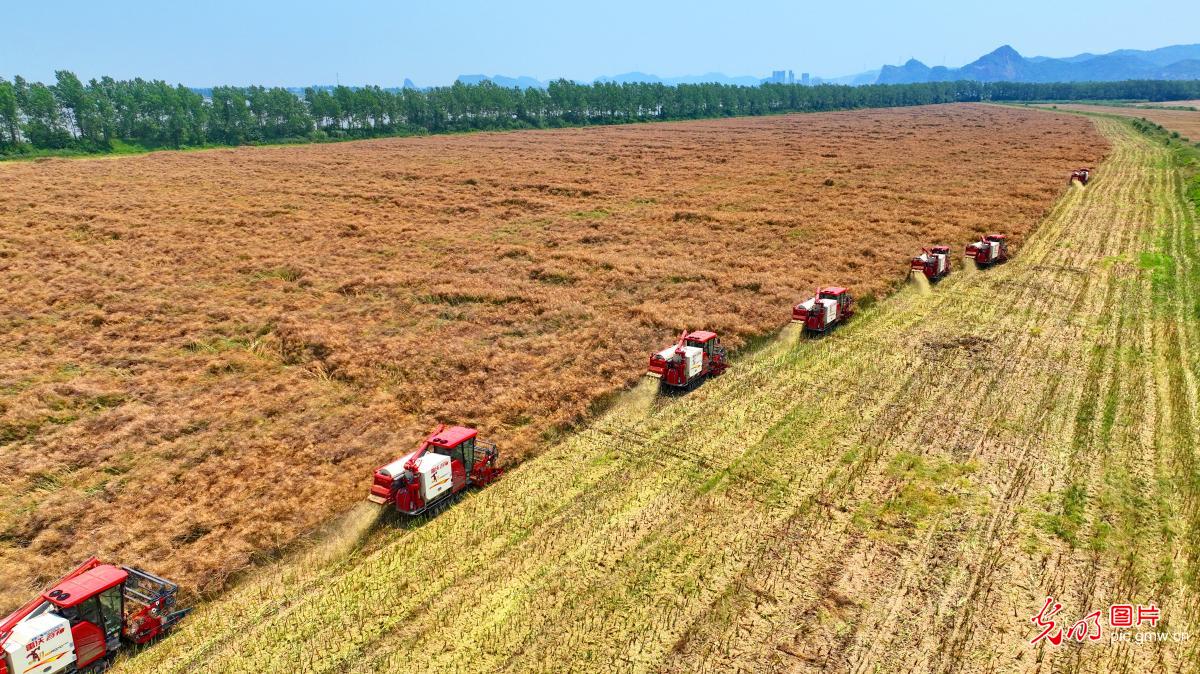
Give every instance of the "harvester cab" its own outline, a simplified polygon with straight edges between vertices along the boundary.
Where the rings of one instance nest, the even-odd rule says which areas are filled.
[[[854,314],[853,297],[846,288],[832,286],[819,289],[813,297],[794,306],[792,312],[792,321],[803,323],[805,331],[823,333]]]
[[[949,246],[939,245],[926,249],[922,249],[922,253],[911,260],[911,271],[923,273],[925,277],[933,283],[950,274]]]
[[[685,330],[675,344],[650,356],[647,374],[660,379],[662,385],[677,388],[690,388],[706,377],[721,375],[728,366],[727,353],[715,332],[701,330],[689,332]]]
[[[974,260],[977,265],[984,266],[1004,262],[1008,259],[1007,240],[1005,234],[989,234],[978,241],[966,246],[966,258]]]
[[[416,516],[451,500],[470,486],[484,487],[502,475],[503,469],[497,467],[498,451],[495,445],[478,439],[476,430],[459,426],[449,427],[441,424],[416,450],[375,470],[369,501],[386,507],[391,506],[404,515]]]
[[[1073,171],[1070,176],[1069,183],[1076,181],[1079,181],[1081,185],[1086,186],[1090,178],[1090,169],[1085,167],[1084,168],[1080,168]]]
[[[0,623],[0,674],[66,674],[85,671],[103,671],[124,647],[146,644],[170,631],[191,609],[176,610],[177,584],[141,570],[102,563],[94,556]]]

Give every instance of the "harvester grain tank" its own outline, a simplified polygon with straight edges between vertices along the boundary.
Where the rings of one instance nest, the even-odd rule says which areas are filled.
[[[965,251],[965,257],[972,260],[979,266],[986,266],[1007,261],[1008,257],[1007,240],[1005,234],[989,234],[978,241],[967,245]]]
[[[792,310],[792,321],[802,323],[806,331],[817,333],[824,333],[850,317],[854,314],[853,297],[845,287],[830,286],[818,289],[814,296],[794,306]]]
[[[922,248],[922,253],[911,260],[911,272],[921,272],[930,282],[935,282],[947,276],[951,272],[950,261],[950,246],[939,245],[926,249]]]
[[[169,632],[191,609],[176,610],[177,584],[141,570],[103,563],[93,556],[34,599],[0,622],[0,674],[68,674],[78,672],[97,672],[105,670],[123,649],[136,645],[143,645]]]
[[[1083,185],[1086,186],[1090,178],[1090,169],[1085,167],[1084,168],[1080,168],[1073,171],[1070,176],[1069,183],[1073,182],[1077,180]]]
[[[403,515],[416,516],[449,502],[470,486],[483,487],[500,477],[504,469],[497,467],[498,451],[495,445],[478,439],[476,430],[458,426],[448,427],[441,424],[417,449],[376,470],[369,496],[370,501],[386,507],[393,507]]]
[[[691,388],[707,377],[720,375],[728,366],[727,353],[715,332],[701,330],[689,332],[685,330],[676,343],[650,356],[647,374],[660,379],[663,386],[675,388]]]

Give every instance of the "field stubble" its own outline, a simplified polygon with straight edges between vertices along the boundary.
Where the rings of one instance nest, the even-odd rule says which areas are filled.
[[[1166,101],[1158,102],[1146,102],[1136,104],[1139,106],[1161,108],[1193,108],[1200,109],[1200,100],[1191,100]]]
[[[367,548],[327,566],[284,565],[199,611],[180,633],[127,665],[126,672],[250,671],[676,671],[995,672],[1195,671],[1197,643],[1030,645],[1031,619],[1049,594],[1063,601],[1072,620],[1113,603],[1156,603],[1173,632],[1200,629],[1200,560],[1192,543],[1200,533],[1194,458],[1197,351],[1195,229],[1165,151],[1112,120],[1098,120],[1115,149],[1090,187],[1068,192],[1019,256],[1007,265],[945,280],[931,296],[907,288],[826,339],[802,341],[792,329],[687,398],[616,406],[596,422],[429,523],[384,533]]]
[[[902,283],[907,258],[933,241],[959,245],[987,230],[1002,229],[1019,241],[1061,192],[1067,168],[1098,161],[1106,145],[1085,119],[998,107],[959,105],[909,109],[184,153],[79,161],[55,160],[0,165],[0,282],[7,290],[0,325],[0,611],[91,552],[149,567],[203,593],[223,589],[231,576],[286,546],[362,497],[371,468],[403,452],[438,420],[476,425],[512,459],[528,457],[642,372],[646,353],[670,342],[684,326],[717,328],[734,347],[782,325],[790,304],[818,283],[838,282],[877,296]]]
[[[1177,132],[1193,142],[1200,142],[1200,110],[1187,110],[1155,109],[1147,107],[1106,106],[1085,104],[1054,104],[1054,108],[1073,111],[1112,114],[1126,117],[1146,119],[1162,126],[1171,131]],[[1191,107],[1192,101],[1172,103],[1181,107]],[[1038,107],[1051,107],[1047,104]]]

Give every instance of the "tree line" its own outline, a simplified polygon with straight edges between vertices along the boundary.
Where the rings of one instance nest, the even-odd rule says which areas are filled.
[[[1140,99],[1158,101],[1200,98],[1200,81],[1138,81],[1047,84],[969,81],[849,87],[833,85],[768,84],[745,86],[714,84],[603,83],[585,84],[559,79],[544,89],[504,88],[487,81],[426,89],[384,89],[377,86],[308,88],[299,96],[283,88],[217,86],[206,96],[196,90],[158,80],[99,78],[84,83],[71,71],[57,71],[54,84],[0,78],[0,155],[44,152],[109,153],[122,145],[148,149],[291,142],[413,134],[570,126],[919,105],[954,102]]]

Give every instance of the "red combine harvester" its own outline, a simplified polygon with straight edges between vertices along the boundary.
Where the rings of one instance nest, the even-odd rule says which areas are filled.
[[[1070,176],[1069,183],[1073,182],[1077,180],[1083,185],[1086,186],[1090,178],[1090,168],[1080,168],[1073,171]]]
[[[922,254],[913,258],[911,262],[911,271],[918,271],[923,273],[928,280],[935,282],[947,276],[951,271],[949,258],[950,250],[949,246],[939,245],[923,250]]]
[[[817,333],[823,333],[852,316],[854,312],[853,298],[846,288],[832,286],[818,289],[815,296],[794,306],[792,312],[792,322],[802,322],[806,331]]]
[[[1007,261],[1008,255],[1006,236],[1002,234],[990,234],[978,241],[966,246],[965,257],[974,260],[977,265],[986,266]]]
[[[727,354],[716,333],[709,331],[694,331],[689,333],[685,330],[681,335],[677,343],[651,356],[647,372],[649,376],[660,378],[662,385],[679,388],[690,388],[706,377],[720,375],[728,367]]]
[[[60,580],[52,587],[0,622],[0,674],[61,674],[104,671],[124,646],[145,644],[171,630],[191,609],[174,610],[178,585],[141,570],[102,563],[94,556]]]
[[[499,477],[504,470],[497,467],[498,451],[495,445],[478,439],[476,430],[457,426],[447,428],[443,423],[416,450],[376,470],[368,500],[383,506],[392,506],[403,515],[416,516],[451,500],[470,486],[484,487]]]

